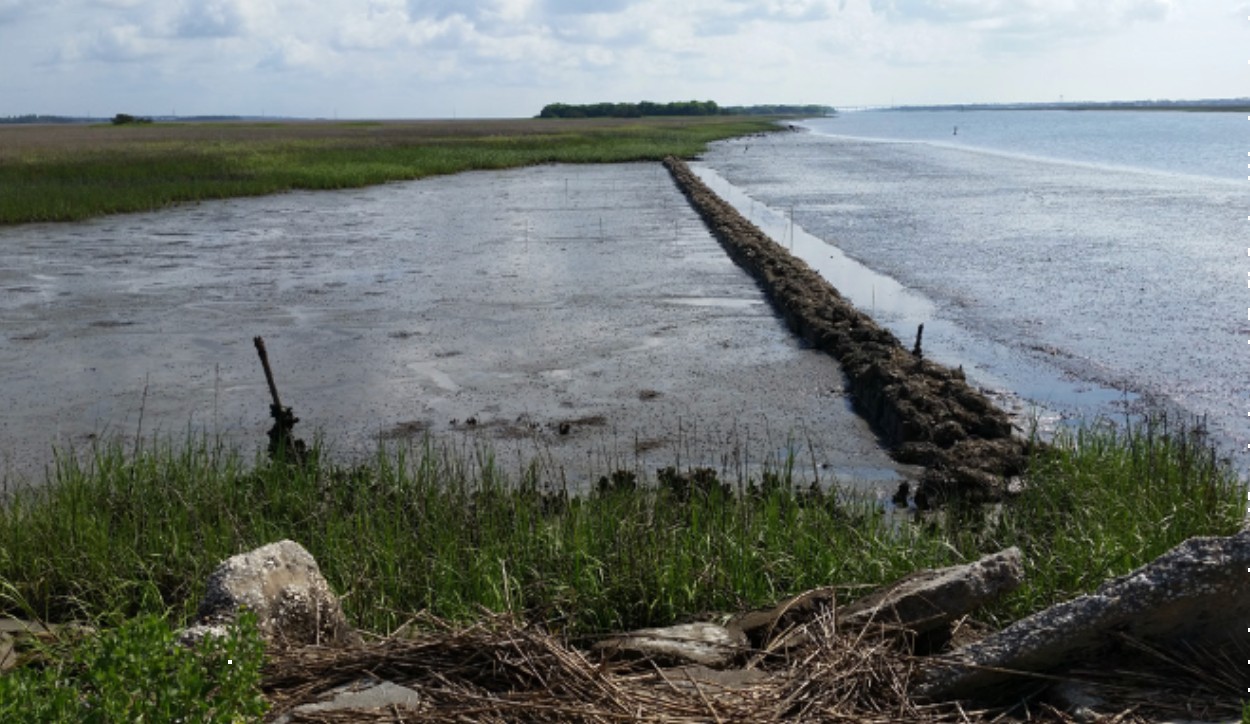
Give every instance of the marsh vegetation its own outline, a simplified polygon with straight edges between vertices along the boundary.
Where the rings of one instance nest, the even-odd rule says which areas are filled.
[[[341,189],[478,169],[498,169],[548,163],[594,163],[659,160],[668,155],[687,157],[701,151],[710,141],[773,129],[769,120],[728,117],[699,118],[384,122],[314,122],[63,126],[2,126],[0,134],[0,224],[78,220],[106,214],[156,209],[178,203],[297,190]]]
[[[1026,490],[1000,508],[955,507],[912,524],[885,514],[876,501],[808,485],[798,470],[783,466],[745,482],[725,484],[708,471],[669,469],[652,478],[606,471],[595,491],[580,496],[500,471],[487,448],[453,449],[433,444],[381,450],[370,464],[346,468],[321,462],[315,454],[306,466],[247,460],[204,441],[149,449],[133,457],[117,447],[101,449],[83,465],[63,457],[49,485],[13,492],[0,515],[0,612],[58,622],[156,613],[181,621],[193,612],[207,574],[224,558],[281,538],[297,539],[314,554],[358,626],[389,633],[416,610],[463,621],[485,610],[506,611],[582,634],[679,621],[703,613],[742,610],[818,585],[873,586],[921,568],[961,563],[1014,544],[1021,547],[1031,568],[1025,586],[989,615],[1000,622],[1026,615],[1137,567],[1193,535],[1229,535],[1241,526],[1240,483],[1193,432],[1153,422],[1126,432],[1098,426],[1064,439],[1033,462]]]
[[[809,486],[788,467],[731,487],[706,470],[665,470],[652,479],[608,472],[594,491],[580,497],[500,473],[487,449],[453,450],[431,444],[381,451],[371,464],[347,468],[324,464],[315,452],[305,465],[245,459],[204,441],[149,449],[132,457],[117,447],[101,449],[84,466],[62,458],[49,485],[11,493],[0,515],[0,613],[45,621],[86,621],[105,628],[104,635],[64,636],[27,654],[23,667],[0,678],[15,721],[74,721],[97,705],[124,718],[154,712],[251,717],[263,710],[260,651],[254,630],[243,626],[216,647],[190,654],[170,648],[171,632],[192,614],[208,574],[224,557],[281,538],[299,539],[314,554],[357,626],[385,635],[415,620],[491,636],[486,628],[462,629],[492,612],[539,627],[523,633],[500,633],[510,645],[539,636],[546,647],[589,641],[604,631],[681,621],[772,603],[784,595],[819,586],[842,586],[848,597],[921,568],[957,564],[1011,545],[1021,546],[1027,565],[1026,584],[980,618],[998,626],[1094,588],[1108,577],[1126,573],[1191,536],[1231,534],[1241,526],[1243,486],[1196,433],[1157,421],[1126,431],[1099,425],[1063,439],[1032,462],[1029,485],[1000,508],[950,506],[941,514],[910,521],[888,516],[872,501]],[[442,651],[463,635],[439,633],[421,650]],[[229,655],[244,666],[221,679],[218,658]],[[136,682],[158,682],[165,694],[150,698]],[[853,706],[885,706],[871,697]]]

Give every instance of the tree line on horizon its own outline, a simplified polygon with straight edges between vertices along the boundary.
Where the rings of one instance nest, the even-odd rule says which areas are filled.
[[[81,123],[92,119],[87,118],[52,115],[29,114],[0,117],[0,124],[62,124]]]
[[[700,101],[693,100],[665,103],[643,101],[636,103],[616,103],[606,102],[590,104],[576,104],[554,103],[543,106],[538,118],[593,118],[597,117],[632,118],[663,116],[765,115],[790,115],[819,116],[834,115],[837,111],[828,105],[762,105],[721,107],[714,100]]]

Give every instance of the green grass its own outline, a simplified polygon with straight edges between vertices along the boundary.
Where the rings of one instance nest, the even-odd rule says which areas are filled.
[[[969,525],[960,533],[981,549],[1017,544],[1025,554],[1027,583],[995,611],[1004,623],[1092,590],[1109,578],[1126,574],[1189,538],[1201,535],[1230,535],[1239,531],[1245,516],[1245,487],[1197,429],[1162,417],[1118,428],[1103,424],[1062,433],[1054,450],[1033,461],[1027,491],[1005,508],[997,524]]]
[[[529,479],[511,481],[494,466],[488,450],[444,450],[431,445],[408,452],[380,452],[371,464],[349,470],[315,462],[303,468],[261,461],[253,464],[206,444],[151,450],[131,460],[117,448],[103,450],[84,468],[62,459],[52,484],[14,494],[0,514],[1,611],[59,621],[161,613],[183,620],[193,612],[208,574],[223,558],[285,537],[299,541],[316,557],[356,624],[386,633],[421,609],[452,620],[472,619],[482,608],[519,613],[582,633],[654,625],[767,604],[791,593],[823,585],[876,585],[921,568],[960,563],[1013,544],[1022,547],[1027,561],[1028,583],[987,614],[1004,622],[1092,589],[1108,577],[1128,572],[1190,536],[1231,534],[1241,525],[1243,488],[1196,438],[1153,425],[1126,433],[1100,429],[1081,431],[1036,462],[1026,492],[995,514],[950,510],[943,521],[897,525],[867,503],[808,489],[782,472],[746,489],[734,490],[699,476],[668,476],[657,484],[641,485],[624,476],[586,496],[573,497]]]
[[[705,492],[683,492],[679,485],[640,487],[616,485],[581,498],[502,476],[486,451],[451,451],[428,447],[409,453],[380,453],[369,467],[339,469],[314,463],[304,468],[263,462],[251,467],[235,456],[203,445],[143,453],[132,461],[116,448],[100,451],[87,470],[63,459],[53,485],[16,495],[0,516],[0,579],[14,587],[9,609],[51,620],[75,620],[113,611],[129,616],[172,609],[185,617],[193,611],[208,573],[225,557],[282,538],[296,539],[311,551],[336,590],[345,593],[349,617],[368,629],[390,631],[418,609],[459,620],[475,617],[481,608],[516,611],[586,632],[666,623],[702,612],[727,611],[767,603],[786,593],[833,582],[878,583],[951,558],[939,540],[907,528],[897,534],[870,505],[840,504],[831,494],[798,493],[773,476],[770,490],[739,495],[715,485]]]
[[[292,190],[341,189],[478,169],[500,169],[547,163],[594,163],[659,160],[668,155],[689,157],[702,151],[710,141],[776,128],[765,120],[686,119],[666,122],[565,123],[513,121],[508,124],[416,124],[388,126],[380,123],[292,124],[272,128],[259,125],[112,127],[67,129],[65,140],[58,142],[57,129],[45,130],[46,137],[13,141],[14,150],[0,154],[0,224],[78,220],[108,214],[156,209],[176,204],[229,197],[269,194]]]

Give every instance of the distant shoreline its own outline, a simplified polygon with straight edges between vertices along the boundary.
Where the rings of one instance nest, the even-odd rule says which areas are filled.
[[[1189,102],[1165,103],[1156,102],[1074,103],[996,104],[973,104],[902,106],[887,107],[873,110],[908,111],[1117,111],[1171,111],[1194,112],[1250,112],[1250,99],[1236,99],[1235,101]]]

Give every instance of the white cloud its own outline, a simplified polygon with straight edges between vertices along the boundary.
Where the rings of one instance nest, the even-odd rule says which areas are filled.
[[[220,113],[258,111],[233,104],[264,104],[269,113],[304,112],[323,97],[350,98],[356,115],[422,113],[434,108],[488,115],[529,115],[549,101],[713,99],[723,103],[881,101],[922,96],[927,102],[1017,99],[1027,93],[1120,97],[1126,88],[1154,88],[1141,71],[1144,53],[1168,54],[1156,96],[1244,96],[1245,51],[1246,5],[1218,0],[1105,0],[1099,4],[1072,0],[408,0],[0,0],[0,68],[22,83],[8,83],[0,97],[0,114],[57,111],[45,105],[47,98],[74,98],[74,113],[96,96],[96,108],[122,93],[134,112],[146,112],[139,99]],[[1224,75],[1210,70],[1225,56],[1237,64]],[[152,82],[135,80],[140,68]]]
[[[475,17],[478,11],[480,3],[471,1],[465,2],[460,2],[456,0],[408,0],[407,5],[408,14],[412,17],[417,18],[430,17],[436,19],[442,19],[454,15],[461,15],[465,17]]]
[[[276,40],[271,50],[262,57],[256,67],[262,70],[276,70],[280,71],[301,70],[317,71],[326,69],[332,65],[333,52],[316,44],[308,42],[292,36],[282,36]]]
[[[549,13],[570,15],[587,14],[615,14],[623,11],[635,4],[634,0],[544,0],[542,8]]]
[[[407,8],[409,16],[414,19],[431,18],[438,20],[459,15],[477,24],[513,23],[524,20],[531,15],[534,5],[534,0],[407,0]]]
[[[1018,32],[1087,32],[1112,28],[1137,20],[1160,20],[1166,18],[1172,6],[1172,0],[1104,0],[1094,3],[1072,0],[871,0],[872,10],[893,20],[962,25],[990,30],[1009,29]]]
[[[0,24],[13,22],[39,12],[45,12],[58,3],[54,2],[44,2],[40,0],[0,0]]]
[[[329,40],[330,44],[337,49],[345,51],[405,51],[426,47],[456,47],[473,33],[473,27],[463,16],[454,15],[435,20],[426,18],[411,21],[401,7],[378,8],[366,15],[350,16],[344,19],[342,26]]]
[[[183,37],[196,38],[220,38],[244,35],[249,31],[251,22],[250,6],[246,0],[190,0],[184,6],[177,22],[177,34]]]
[[[827,19],[833,12],[832,3],[821,0],[771,0],[762,4],[762,8],[755,13],[756,16],[774,20],[806,22]]]
[[[638,11],[619,15],[592,14],[552,18],[549,27],[556,37],[572,46],[593,45],[611,48],[620,48],[645,44],[652,29],[657,26],[656,22],[644,12]]]
[[[138,25],[122,25],[99,30],[79,47],[81,56],[89,59],[107,62],[133,62],[145,60],[155,57],[159,51],[156,45]]]

